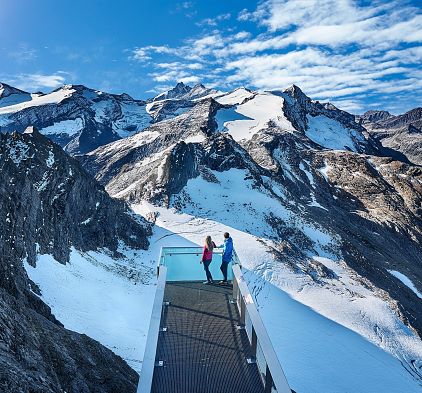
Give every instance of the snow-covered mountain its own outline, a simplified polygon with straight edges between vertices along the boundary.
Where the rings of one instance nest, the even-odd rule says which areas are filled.
[[[9,106],[19,104],[28,101],[32,100],[32,98],[42,95],[42,93],[31,94],[3,83],[0,83],[0,107]]]
[[[269,295],[268,281],[301,303],[311,307],[319,314],[361,335],[397,358],[397,378],[414,392],[421,381],[422,353],[422,312],[418,293],[422,292],[422,232],[420,203],[422,196],[420,169],[384,156],[385,151],[351,115],[332,106],[311,100],[296,85],[283,91],[257,92],[243,88],[195,102],[191,108],[178,116],[156,123],[137,135],[99,148],[80,158],[82,165],[104,184],[111,195],[126,200],[140,213],[157,217],[157,224],[200,244],[205,233],[218,237],[225,229],[234,234],[237,250],[246,267],[263,281],[256,284],[255,293],[263,308],[277,300]],[[300,365],[329,378],[334,363],[317,365],[316,353]],[[385,388],[392,381],[385,376],[387,368],[372,370],[380,378],[385,378]],[[292,386],[306,387],[302,373],[293,381]],[[397,271],[415,285],[416,292],[400,279]],[[301,341],[304,337],[294,336],[295,326],[289,325],[291,340]],[[360,391],[368,380],[355,381],[355,391]],[[347,356],[338,348],[333,353],[333,358]],[[369,358],[363,361],[370,368],[372,363]],[[275,327],[271,333],[278,337],[279,331]],[[278,326],[270,315],[272,326]],[[298,359],[288,356],[294,364]],[[411,374],[414,382],[406,379]],[[277,324],[288,323],[280,319]]]
[[[0,132],[22,131],[29,126],[36,126],[40,132],[63,147],[65,151],[72,155],[83,154],[103,145],[132,135],[141,131],[154,122],[170,118],[179,115],[193,106],[195,101],[221,93],[198,84],[191,87],[180,82],[175,88],[148,101],[136,100],[126,94],[116,95],[88,88],[82,85],[66,85],[48,94],[38,93],[31,94],[15,88],[6,84],[0,84]]]
[[[0,317],[2,344],[0,348],[0,391],[5,392],[57,392],[62,391],[85,392],[136,391],[138,375],[122,359],[110,350],[117,351],[113,345],[107,345],[109,349],[84,334],[90,321],[98,318],[93,307],[88,313],[85,305],[97,302],[96,306],[106,310],[108,298],[101,293],[98,286],[87,291],[78,281],[77,261],[89,273],[84,277],[99,278],[103,281],[108,277],[124,275],[124,286],[119,294],[124,304],[128,299],[133,282],[139,281],[136,274],[145,277],[145,269],[132,265],[125,252],[145,249],[149,246],[150,225],[138,217],[134,217],[123,202],[112,199],[97,182],[82,169],[78,162],[65,154],[61,148],[42,135],[33,127],[22,133],[0,134],[0,218],[1,222],[0,245]],[[58,291],[55,300],[59,299],[62,307],[66,298],[81,302],[69,313],[84,323],[84,331],[66,323],[66,330],[62,324],[67,319],[57,313],[53,315],[50,308],[43,302],[41,289],[28,277],[26,272],[41,271],[47,267],[52,260],[56,271],[49,267],[45,277]],[[124,312],[121,307],[113,310],[113,318],[120,318],[120,327],[124,326]],[[59,271],[70,271],[74,274],[64,280],[53,281],[59,277]],[[103,330],[108,325],[101,319],[97,322]],[[137,305],[129,311],[135,315],[140,312]],[[127,279],[132,276],[132,285]],[[102,344],[109,344],[105,338]]]
[[[87,88],[81,85],[66,85],[50,93],[42,95],[22,92],[10,94],[4,97],[0,95],[0,132],[17,131],[21,132],[28,126],[35,125],[45,135],[60,145],[70,154],[76,154],[85,153],[99,146],[133,134],[148,126],[152,119],[146,111],[146,102],[132,99],[128,94],[115,95]]]
[[[79,204],[88,197],[87,208],[71,222],[63,222],[67,227],[92,228],[91,235],[68,229],[66,247],[69,263],[62,266],[60,253],[46,241],[33,257],[41,263],[24,263],[31,280],[38,285],[42,298],[66,327],[89,335],[112,349],[137,370],[142,357],[142,349],[129,342],[128,337],[140,337],[148,330],[146,314],[132,318],[133,306],[142,298],[146,308],[152,302],[151,275],[160,245],[200,245],[208,233],[218,240],[224,230],[231,233],[254,295],[292,388],[297,392],[318,391],[336,393],[346,391],[418,392],[422,384],[422,265],[422,171],[401,155],[383,147],[367,124],[395,119],[387,113],[370,113],[358,118],[329,104],[311,100],[295,85],[283,91],[254,91],[243,87],[224,93],[207,89],[201,85],[190,87],[180,83],[174,89],[143,102],[71,85],[21,102],[15,112],[6,112],[0,116],[0,123],[23,116],[27,122],[42,117],[47,124],[76,120],[70,107],[96,121],[89,132],[110,125],[112,138],[82,148],[80,134],[62,146],[77,157],[81,165],[104,186],[109,194],[130,204],[143,230],[143,244],[132,243],[134,234],[123,225],[126,237],[117,229],[102,244],[90,243],[92,233],[102,230],[103,216],[97,216],[92,204],[97,197],[82,190]],[[49,146],[42,157],[46,170],[29,174],[41,196],[52,190],[46,203],[54,207],[59,184],[67,182],[66,176],[49,184],[44,177],[50,170]],[[28,162],[19,172],[30,171],[34,159],[28,134],[3,136],[21,142],[5,155],[18,162]],[[111,324],[108,331],[100,325],[117,310],[125,325],[124,329]],[[155,223],[147,251],[133,250],[147,246],[148,227],[141,215]],[[138,124],[134,130],[118,134],[116,124]],[[117,115],[124,100],[137,109]],[[43,239],[56,239],[53,232],[47,232]],[[117,257],[103,252],[104,246],[113,251]],[[47,217],[54,217],[58,213],[47,209]],[[82,288],[76,296],[69,287]],[[54,139],[43,127],[40,131]],[[106,223],[120,222],[112,217]],[[116,294],[109,295],[110,288],[115,288]],[[107,299],[105,307],[101,301],[101,296]],[[138,326],[136,333],[128,326]]]
[[[419,107],[397,116],[392,115],[385,111],[370,111],[361,116],[357,117],[363,126],[367,128],[372,137],[381,143],[386,151],[386,153],[408,161],[414,164],[422,165],[422,108]]]

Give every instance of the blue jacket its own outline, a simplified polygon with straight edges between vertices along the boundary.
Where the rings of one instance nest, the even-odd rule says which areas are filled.
[[[231,261],[233,253],[233,241],[231,237],[230,237],[226,239],[225,238],[223,248],[222,261],[227,263]]]

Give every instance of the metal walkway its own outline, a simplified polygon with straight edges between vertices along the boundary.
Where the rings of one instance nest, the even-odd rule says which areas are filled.
[[[243,269],[235,251],[229,266],[228,277],[234,286],[202,285],[205,274],[199,259],[202,253],[202,247],[162,247],[158,261],[157,270],[157,287],[153,305],[137,393],[292,393],[281,365],[256,306],[254,298],[249,289],[244,274],[247,270]],[[214,254],[210,269],[214,278],[219,277],[222,254],[222,249],[214,249]]]
[[[160,365],[155,367],[154,372],[151,392],[158,393],[238,393],[260,393],[265,391],[256,363],[248,363],[247,359],[253,358],[250,343],[245,329],[237,328],[240,322],[238,309],[232,301],[233,290],[231,286],[207,285],[195,282],[168,282],[165,287],[164,300],[170,304],[164,307],[159,336],[156,357]]]

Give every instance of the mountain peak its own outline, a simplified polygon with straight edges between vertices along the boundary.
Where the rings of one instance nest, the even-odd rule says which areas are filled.
[[[212,89],[206,88],[203,84],[199,83],[196,84],[192,87],[183,83],[184,82],[178,82],[175,87],[154,97],[151,101],[161,101],[170,99],[181,100],[193,100],[204,97],[209,95],[218,93],[217,91]]]
[[[298,101],[309,100],[309,98],[297,85],[293,84],[291,86],[284,90],[284,93],[298,100]]]
[[[4,98],[14,94],[28,94],[28,93],[24,91],[9,85],[5,83],[0,82],[0,98]]]

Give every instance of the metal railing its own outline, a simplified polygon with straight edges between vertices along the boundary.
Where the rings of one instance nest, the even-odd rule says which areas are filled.
[[[240,318],[239,328],[245,328],[251,345],[253,358],[247,360],[257,364],[265,389],[265,393],[292,393],[287,380],[256,306],[243,275],[241,265],[235,250],[231,263],[231,274],[228,278],[233,280],[233,300],[238,307]],[[150,393],[152,384],[154,370],[156,363],[156,353],[161,319],[163,311],[163,305],[165,285],[172,268],[165,258],[180,255],[194,255],[198,258],[202,253],[202,247],[162,247],[157,268],[158,281],[144,355],[138,386],[137,393]],[[215,253],[221,255],[222,249],[215,249]],[[197,273],[192,276],[190,273],[189,277],[195,277]]]
[[[156,359],[156,353],[163,309],[163,303],[167,272],[167,268],[164,266],[160,266],[157,273],[158,277],[157,287],[154,300],[149,328],[145,350],[138,384],[137,393],[150,393],[151,389]]]
[[[265,393],[277,392],[278,393],[290,393],[292,392],[289,386],[285,375],[262,320],[256,307],[255,303],[244,278],[240,264],[234,264],[232,268],[234,273],[233,284],[233,297],[239,310],[240,316],[240,327],[246,329],[247,335],[250,342],[253,356],[249,361],[256,362],[264,383]]]

